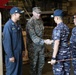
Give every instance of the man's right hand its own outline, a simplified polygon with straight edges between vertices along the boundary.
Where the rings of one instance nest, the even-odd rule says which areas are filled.
[[[15,62],[15,58],[14,57],[10,57],[12,58],[9,58],[10,63],[11,62]]]
[[[53,40],[47,39],[43,41],[45,42],[44,43],[48,45],[48,44],[52,44],[53,42]]]

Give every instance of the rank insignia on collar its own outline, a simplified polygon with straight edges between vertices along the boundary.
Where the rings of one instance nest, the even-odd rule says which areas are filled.
[[[15,30],[14,26],[12,29],[13,30]]]

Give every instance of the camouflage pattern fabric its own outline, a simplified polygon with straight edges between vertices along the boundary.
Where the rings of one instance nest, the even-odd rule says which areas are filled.
[[[63,23],[58,24],[55,28],[54,28],[52,37],[54,41],[56,40],[60,40],[59,49],[57,55],[56,60],[68,59],[70,56],[69,48],[68,43],[68,42],[69,28]],[[69,75],[70,71],[70,62],[69,61],[66,61],[62,62],[57,62],[54,66],[53,64],[53,69],[54,75]]]
[[[30,64],[30,75],[41,75],[42,73],[42,69],[44,65],[44,42],[43,38],[44,28],[42,20],[40,19],[37,20],[32,17],[27,23],[26,27],[27,39],[27,48],[29,56]]]
[[[72,34],[70,40],[70,46],[71,54],[72,58],[76,58],[76,28],[75,26],[72,30]],[[76,75],[76,60],[72,60],[72,64],[74,69],[74,75]]]

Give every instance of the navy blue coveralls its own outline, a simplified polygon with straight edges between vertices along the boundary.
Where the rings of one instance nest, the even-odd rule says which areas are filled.
[[[21,27],[20,25],[15,25],[15,24],[10,18],[4,26],[3,35],[3,44],[5,53],[5,57],[6,71],[6,75],[22,75],[22,50],[24,50],[24,46],[22,34]],[[10,58],[12,57],[15,57],[15,62],[10,62],[9,59]]]
[[[59,40],[60,41],[59,48],[56,58],[57,62],[58,60],[68,59],[70,57],[69,53],[70,54],[69,52],[68,41],[69,28],[63,23],[58,24],[55,28],[54,28],[52,37],[54,41],[57,40]],[[57,63],[53,65],[53,71],[54,75],[69,75],[70,69],[70,62],[68,61],[64,61],[62,62],[58,62]]]
[[[72,55],[71,54],[72,58],[76,58],[76,28],[75,26],[72,30],[72,34],[70,40],[70,48]],[[72,64],[74,69],[74,75],[76,75],[76,60],[72,60]]]

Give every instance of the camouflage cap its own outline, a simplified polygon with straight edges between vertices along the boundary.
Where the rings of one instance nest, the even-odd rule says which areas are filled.
[[[31,10],[39,14],[41,14],[41,12],[40,7],[35,7]]]

